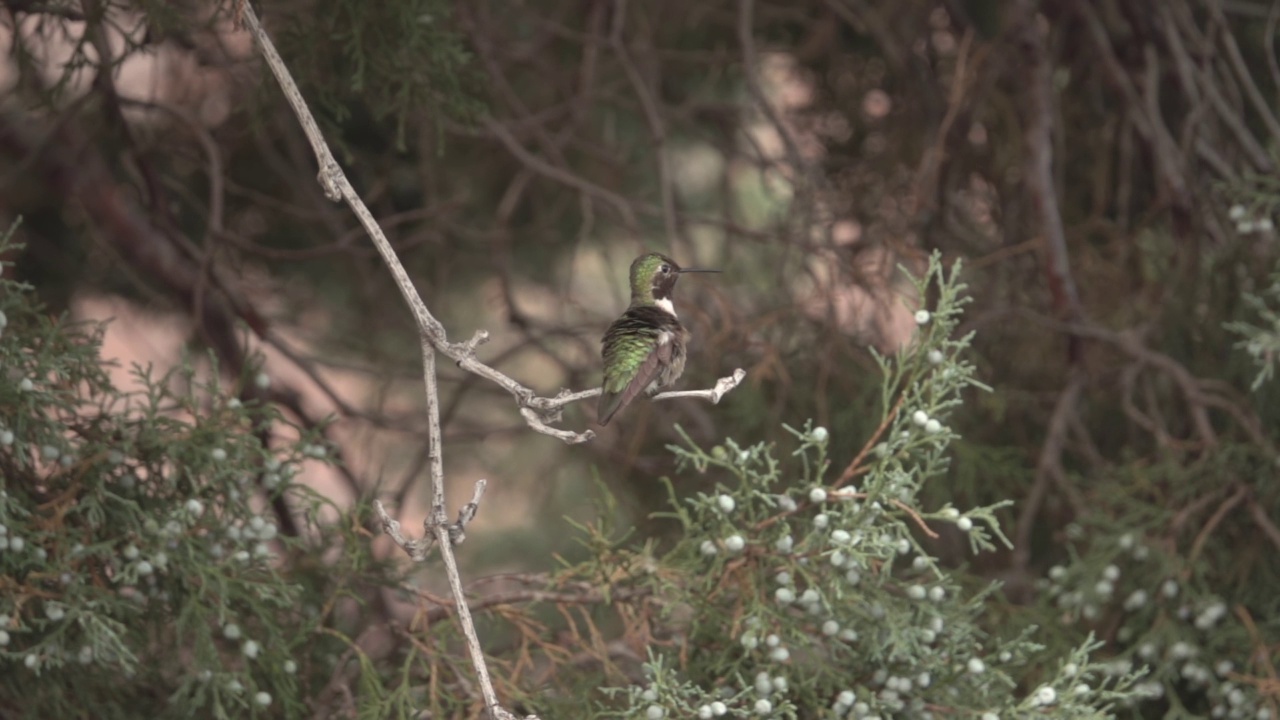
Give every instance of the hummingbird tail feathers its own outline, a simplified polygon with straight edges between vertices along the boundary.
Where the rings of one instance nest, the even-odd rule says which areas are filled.
[[[598,405],[597,420],[598,425],[602,427],[607,425],[611,418],[622,408],[621,398],[621,394],[613,393],[603,392]]]

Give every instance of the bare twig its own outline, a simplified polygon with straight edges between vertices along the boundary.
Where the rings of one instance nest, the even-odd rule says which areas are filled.
[[[1250,102],[1270,133],[1273,141],[1280,138],[1280,121],[1276,116],[1255,82],[1227,21],[1220,2],[1213,1],[1206,3],[1217,22],[1220,36],[1232,68],[1236,72]]]
[[[1248,497],[1249,488],[1241,483],[1232,495],[1222,502],[1197,535],[1187,556],[1187,568],[1192,568],[1212,533],[1231,511]]]
[[[625,199],[616,193],[600,186],[570,172],[552,165],[526,149],[504,125],[492,119],[485,119],[484,127],[497,138],[516,158],[533,172],[579,190],[585,194],[604,201],[616,210],[628,228],[635,229],[639,227],[631,206]]]
[[[738,0],[738,38],[743,58],[743,75],[746,86],[756,105],[776,131],[781,139],[789,162],[798,171],[808,177],[812,175],[810,164],[806,160],[799,144],[785,120],[766,95],[760,83],[758,75],[760,65],[754,37],[754,0]]]
[[[1255,499],[1250,498],[1249,512],[1255,523],[1267,538],[1275,546],[1277,550],[1280,550],[1280,530],[1270,518],[1262,504]]]
[[[1078,368],[1072,374],[1067,386],[1059,397],[1053,412],[1037,464],[1035,481],[1023,504],[1017,523],[1013,566],[1020,570],[1026,570],[1031,558],[1031,533],[1036,524],[1036,519],[1047,497],[1050,486],[1056,484],[1073,503],[1073,509],[1080,513],[1083,503],[1069,484],[1062,463],[1062,457],[1068,434],[1071,419],[1076,413],[1080,395],[1085,385],[1086,376]]]
[[[487,486],[487,480],[481,479],[476,482],[471,501],[465,505],[459,511],[457,523],[450,527],[449,533],[450,541],[454,544],[461,544],[465,539],[465,527],[473,520],[479,509],[479,505]]]
[[[416,562],[424,562],[437,539],[429,533],[421,539],[413,539],[405,536],[398,521],[392,518],[380,501],[375,501],[374,506],[385,533]],[[479,479],[474,487],[472,500],[459,510],[457,522],[451,523],[440,523],[447,533],[451,545],[459,545],[466,540],[465,528],[475,517],[478,512],[480,502],[487,488],[487,480]],[[435,517],[430,517],[426,522],[429,529],[434,529]]]
[[[1011,311],[1018,315],[1029,318],[1051,329],[1085,338],[1098,340],[1112,345],[1139,362],[1165,372],[1181,390],[1199,440],[1205,447],[1216,447],[1218,443],[1217,432],[1213,426],[1206,402],[1207,393],[1203,386],[1203,381],[1190,372],[1186,367],[1169,356],[1147,347],[1143,344],[1137,330],[1115,331],[1091,323],[1065,323],[1028,311],[1020,309]]]
[[[1230,674],[1231,679],[1258,685],[1260,690],[1264,683],[1273,688],[1280,682],[1280,677],[1272,660],[1273,655],[1270,643],[1262,637],[1256,623],[1247,607],[1238,604],[1234,609],[1235,613],[1248,632],[1253,650],[1250,654],[1250,663],[1256,663],[1265,669],[1266,677],[1259,679],[1235,673]],[[1274,715],[1276,702],[1272,699],[1269,703]],[[1270,697],[1274,698],[1274,689]]]
[[[420,539],[414,539],[405,536],[401,529],[401,524],[387,513],[381,502],[377,501],[374,506],[379,516],[384,532],[416,562],[422,562],[426,560],[430,549],[434,542],[434,538],[429,534]]]
[[[685,398],[703,398],[716,405],[723,396],[738,386],[746,376],[745,371],[739,368],[734,371],[732,375],[719,379],[713,388],[703,390],[669,391],[655,395],[652,400],[663,400]]]
[[[862,463],[873,449],[898,413],[906,399],[907,394],[903,393],[867,441],[859,452],[848,465],[834,484],[833,488],[840,488],[858,474],[866,470]]]
[[[531,604],[581,605],[609,605],[639,601],[651,596],[654,591],[652,587],[619,588],[615,587],[604,588],[584,585],[575,592],[552,589],[526,589],[485,595],[471,602],[471,609],[477,612],[508,605]],[[456,603],[442,598],[431,597],[419,590],[414,589],[419,595],[430,600],[438,606],[426,612],[425,618],[428,623],[443,620],[453,613]]]
[[[498,701],[479,640],[475,625],[465,595],[456,559],[451,547],[453,531],[451,527],[444,523],[439,523],[433,528],[441,547],[441,553],[453,596],[457,602],[458,619],[464,633],[469,651],[481,688],[486,708],[491,716],[497,720],[503,720],[513,716],[500,706]],[[473,502],[477,502],[483,491],[483,484],[479,482]],[[443,500],[443,490],[437,491]],[[438,415],[432,417],[438,422]],[[474,518],[474,508],[470,514]],[[442,483],[437,482],[437,488]]]
[[[1028,189],[1038,213],[1049,256],[1047,267],[1051,290],[1060,316],[1079,321],[1083,315],[1081,300],[1070,266],[1070,259],[1053,174],[1053,134],[1054,116],[1052,78],[1053,68],[1037,18],[1037,3],[1032,0],[1019,0],[1015,40],[1022,53],[1024,64],[1027,101],[1025,105],[1025,173]]]
[[[458,616],[489,717],[502,720],[513,716],[500,706],[468,607],[452,546],[465,537],[465,524],[475,516],[485,485],[484,481],[478,482],[472,502],[463,509],[456,524],[447,523],[436,365],[437,347],[461,364],[470,362],[505,380],[514,396],[529,398],[532,392],[474,359],[475,347],[488,337],[479,332],[467,343],[452,345],[447,342],[443,326],[430,314],[382,231],[341,170],[321,135],[297,87],[270,39],[262,28],[252,7],[247,2],[243,6],[244,17],[271,69],[299,119],[320,163],[319,180],[328,198],[345,200],[365,227],[413,312],[419,331],[427,405],[429,454],[433,501],[430,514],[425,522],[427,533],[422,539],[407,538],[401,533],[399,523],[390,517],[380,503],[374,504],[385,530],[415,561],[424,561],[433,541],[439,544],[453,594],[458,603]]]
[[[614,25],[610,34],[610,43],[618,57],[620,63],[640,102],[654,143],[653,151],[657,158],[664,222],[669,243],[675,243],[678,237],[674,184],[666,142],[667,136],[664,123],[653,94],[632,59],[622,36],[627,13],[626,0],[618,0],[614,13]]]
[[[1277,26],[1280,21],[1280,3],[1273,2],[1267,15],[1265,31],[1263,35],[1265,52],[1273,84],[1280,87],[1280,63],[1277,62],[1274,39]]]
[[[1098,58],[1110,81],[1123,96],[1132,113],[1130,117],[1137,132],[1151,144],[1157,173],[1180,204],[1187,205],[1192,194],[1184,173],[1185,160],[1162,120],[1143,99],[1118,58],[1105,25],[1100,16],[1090,3],[1078,3],[1072,6],[1081,15],[1087,26],[1094,45],[1098,51]]]

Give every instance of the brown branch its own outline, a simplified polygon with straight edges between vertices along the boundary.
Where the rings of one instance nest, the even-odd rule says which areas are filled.
[[[1045,238],[1048,251],[1047,272],[1057,315],[1073,321],[1082,320],[1084,313],[1076,283],[1071,271],[1069,254],[1053,174],[1053,130],[1055,113],[1053,102],[1053,66],[1037,19],[1038,3],[1033,0],[1015,0],[1016,20],[1013,27],[1013,39],[1022,56],[1024,72],[1023,83],[1025,87],[1024,120],[1024,142],[1025,146],[1024,175],[1032,201],[1039,215],[1040,229]],[[1078,361],[1078,350],[1071,347],[1071,362]]]
[[[1267,682],[1271,687],[1271,700],[1272,712],[1275,713],[1275,702],[1276,690],[1280,688],[1280,677],[1272,660],[1272,651],[1271,646],[1262,636],[1253,617],[1246,606],[1237,604],[1234,609],[1235,613],[1248,632],[1254,650],[1250,655],[1250,660],[1257,663],[1266,670]],[[1246,678],[1237,678],[1233,673],[1230,679],[1250,681]],[[1261,691],[1263,683],[1253,682]]]
[[[533,589],[494,593],[467,601],[472,610],[478,612],[501,606],[537,603],[544,603],[562,605],[580,605],[624,603],[649,597],[653,594],[653,589],[649,587],[637,588],[610,588],[607,592],[596,589],[583,589],[578,592]],[[456,602],[432,596],[428,599],[439,606],[426,611],[425,617],[428,622],[435,622],[451,617],[456,607]]]
[[[790,128],[766,95],[759,82],[759,59],[755,44],[754,33],[754,0],[738,0],[738,23],[737,32],[742,54],[744,82],[756,106],[777,132],[783,143],[789,163],[797,170],[807,177],[814,175],[799,146]]]
[[[1173,194],[1175,204],[1185,210],[1190,207],[1192,194],[1184,171],[1185,161],[1162,120],[1142,98],[1118,58],[1106,27],[1098,13],[1089,2],[1079,2],[1071,5],[1083,18],[1108,79],[1119,91],[1131,111],[1130,117],[1134,128],[1150,144],[1157,175]]]
[[[866,457],[873,449],[883,434],[888,428],[905,402],[906,396],[904,392],[887,414],[857,455],[851,461],[833,485],[832,488],[840,488],[857,475],[867,470],[861,464]]]
[[[1255,523],[1271,543],[1280,551],[1280,531],[1267,514],[1267,512],[1259,502],[1254,498],[1250,498],[1249,507],[1249,512]]]
[[[1171,448],[1183,445],[1180,441],[1172,437],[1166,427],[1146,415],[1143,411],[1139,409],[1134,401],[1135,387],[1140,373],[1143,367],[1142,363],[1131,363],[1121,371],[1121,383],[1122,391],[1120,395],[1121,407],[1127,418],[1136,425],[1151,434],[1158,446],[1164,448]]]
[[[1276,87],[1280,87],[1280,64],[1277,60],[1275,49],[1275,37],[1280,20],[1280,3],[1272,2],[1267,15],[1265,30],[1263,34],[1264,47],[1272,82]]]
[[[896,498],[891,500],[891,504],[899,508],[908,514],[926,535],[932,539],[936,539],[940,536],[929,527],[916,510],[912,508],[902,501]]]
[[[936,211],[937,188],[942,169],[947,158],[947,141],[954,124],[966,102],[966,98],[978,78],[978,69],[984,53],[972,53],[975,32],[969,27],[962,37],[958,51],[947,100],[947,110],[934,135],[934,141],[923,153],[917,173],[915,199],[917,206],[914,211],[919,218]]]
[[[1188,554],[1186,568],[1194,567],[1199,556],[1212,533],[1231,511],[1246,499],[1249,493],[1249,488],[1241,483],[1230,497],[1223,501],[1214,514],[1210,517],[1196,537]]]
[[[1280,124],[1270,104],[1263,96],[1255,81],[1241,52],[1224,14],[1220,0],[1210,0],[1206,4],[1217,21],[1220,36],[1231,67],[1236,73],[1239,80],[1243,85],[1248,99],[1272,136],[1272,143],[1280,139]],[[1273,10],[1276,3],[1272,2]]]
[[[653,143],[653,150],[658,166],[663,215],[668,242],[675,243],[679,236],[674,185],[670,164],[670,155],[666,146],[667,135],[664,123],[653,94],[632,59],[622,36],[627,10],[626,0],[620,0],[613,9],[614,25],[611,32],[610,43],[621,65],[641,104]]]
[[[1051,416],[1037,464],[1035,479],[1032,486],[1022,504],[1022,509],[1018,517],[1012,563],[1015,568],[1025,571],[1031,559],[1031,534],[1051,485],[1056,485],[1073,504],[1075,512],[1080,513],[1083,509],[1083,502],[1068,481],[1062,466],[1062,457],[1069,431],[1071,418],[1075,415],[1080,396],[1085,384],[1085,374],[1078,369],[1073,371],[1067,386],[1060,395]]]
[[[1205,446],[1217,446],[1218,439],[1204,402],[1204,395],[1198,379],[1184,366],[1169,356],[1144,346],[1133,333],[1119,333],[1091,325],[1074,324],[1070,326],[1070,331],[1079,335],[1104,340],[1118,347],[1134,358],[1160,369],[1170,376],[1181,389],[1197,433]]]
[[[482,124],[496,138],[523,164],[537,174],[559,182],[605,202],[616,210],[628,228],[636,230],[639,226],[629,202],[621,196],[588,180],[561,168],[552,165],[525,149],[515,137],[500,123],[492,119],[485,119]]]
[[[1212,62],[1212,55],[1198,64],[1202,69],[1195,73],[1203,99],[1238,142],[1240,148],[1256,169],[1261,172],[1274,172],[1275,166],[1265,148],[1246,125],[1242,115],[1222,93],[1222,86],[1231,79],[1211,72]],[[1172,10],[1169,4],[1162,3],[1160,7],[1163,14],[1167,33],[1177,33],[1177,20],[1171,16]],[[1185,24],[1193,31],[1197,30],[1190,18],[1184,16]],[[1181,50],[1183,46],[1179,43],[1173,46],[1174,51]],[[1197,67],[1188,60],[1187,67]],[[1223,32],[1229,37],[1229,30]],[[1206,37],[1204,45],[1209,43]]]
[[[1206,394],[1201,380],[1194,375],[1183,365],[1171,357],[1143,345],[1136,331],[1118,332],[1089,323],[1065,323],[1022,309],[1015,309],[1010,312],[1030,319],[1055,330],[1105,342],[1116,347],[1131,357],[1166,373],[1175,383],[1181,391],[1196,432],[1206,447],[1218,446],[1218,438],[1207,409]]]

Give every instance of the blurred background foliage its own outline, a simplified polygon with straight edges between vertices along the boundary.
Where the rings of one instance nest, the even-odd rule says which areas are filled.
[[[591,443],[569,448],[528,430],[503,391],[451,367],[442,367],[446,471],[464,495],[474,477],[490,477],[492,490],[467,548],[471,572],[550,570],[554,554],[585,559],[563,518],[637,525],[640,538],[668,538],[678,527],[649,518],[667,497],[655,478],[672,472],[676,423],[707,446],[729,435],[746,444],[775,437],[780,423],[809,420],[830,429],[832,461],[843,467],[882,420],[881,376],[869,349],[891,354],[911,339],[919,298],[899,270],[921,271],[928,252],[963,261],[972,301],[959,332],[976,331],[970,355],[990,393],[966,391],[948,476],[925,487],[926,505],[1015,503],[998,512],[1015,548],[973,559],[974,580],[1002,580],[1001,611],[1083,619],[1119,655],[1140,647],[1102,597],[1062,603],[1043,579],[1051,568],[1071,564],[1093,583],[1124,536],[1161,548],[1166,576],[1219,596],[1254,629],[1241,637],[1274,699],[1277,503],[1274,384],[1250,385],[1272,358],[1274,316],[1266,311],[1275,263],[1280,70],[1274,47],[1280,4],[1245,0],[856,0],[612,1],[282,0],[259,8],[354,183],[388,233],[425,298],[457,341],[484,327],[495,337],[480,357],[545,394],[598,383],[598,336],[626,302],[625,267],[642,250],[655,249],[726,274],[684,280],[676,302],[695,339],[685,387],[704,387],[739,366],[749,379],[717,407],[694,401],[639,403]],[[0,20],[8,45],[0,110],[0,219],[24,218],[4,272],[32,285],[51,309],[90,318],[129,314],[168,329],[212,371],[249,378],[261,352],[270,379],[259,396],[306,432],[324,432],[340,463],[331,491],[342,504],[377,493],[408,508],[426,501],[420,368],[410,316],[349,211],[324,199],[305,139],[228,5],[202,2],[4,0]],[[172,364],[180,354],[134,339],[123,357]],[[931,547],[953,565],[969,561],[962,543]],[[568,409],[565,426],[589,427],[591,403]],[[681,493],[707,489],[682,475]]]

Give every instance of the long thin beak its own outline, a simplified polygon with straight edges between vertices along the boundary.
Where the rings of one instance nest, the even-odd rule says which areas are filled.
[[[691,273],[720,273],[723,271],[719,269],[689,268],[683,268],[679,271],[680,274]]]

